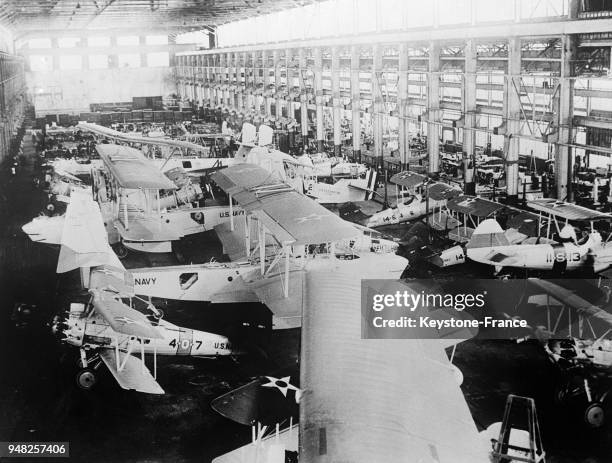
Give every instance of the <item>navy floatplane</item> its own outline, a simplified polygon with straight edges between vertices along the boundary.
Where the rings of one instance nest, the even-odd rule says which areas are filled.
[[[135,296],[133,277],[123,266],[109,246],[99,207],[88,195],[76,191],[68,206],[64,223],[57,272],[62,273],[79,269],[83,286],[89,291],[88,303],[72,303],[67,318],[57,316],[52,327],[64,342],[79,349],[81,370],[77,373],[77,382],[80,387],[90,389],[96,382],[96,369],[104,363],[121,387],[125,389],[154,394],[164,394],[163,390],[155,380],[158,355],[188,355],[205,358],[214,358],[237,354],[227,337],[215,334],[181,327],[161,319],[161,313],[148,301],[147,306],[148,316],[132,307]],[[146,354],[153,354],[153,375],[144,363]]]
[[[100,205],[111,244],[117,246],[118,256],[125,257],[128,249],[142,252],[159,253],[172,252],[172,244],[185,236],[206,231],[227,220],[231,209],[226,205],[212,205],[204,207],[193,207],[203,195],[199,185],[186,181],[180,188],[157,168],[138,150],[126,146],[102,144],[96,147],[103,162],[103,168],[92,171],[94,196]],[[237,208],[230,212],[237,215],[244,214]]]
[[[257,263],[257,267],[242,277],[255,294],[272,311],[274,328],[293,328],[301,325],[303,304],[315,288],[305,288],[304,283],[310,271],[318,270],[332,274],[338,271],[351,271],[355,279],[370,278],[399,278],[406,266],[405,259],[394,254],[397,244],[376,238],[357,228],[297,191],[290,185],[281,181],[264,168],[251,164],[242,164],[214,172],[212,178],[246,213],[243,219],[235,221],[232,216],[229,222],[215,227],[226,254],[235,259],[247,258]]]

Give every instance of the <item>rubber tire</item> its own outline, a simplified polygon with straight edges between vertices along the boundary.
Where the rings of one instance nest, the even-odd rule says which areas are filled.
[[[86,368],[79,371],[76,376],[76,382],[78,386],[82,389],[87,390],[91,390],[97,382],[97,378],[95,372],[88,368]]]
[[[603,406],[600,402],[594,402],[589,405],[585,410],[584,415],[584,420],[587,425],[592,428],[599,428],[604,425],[605,421],[605,412]]]

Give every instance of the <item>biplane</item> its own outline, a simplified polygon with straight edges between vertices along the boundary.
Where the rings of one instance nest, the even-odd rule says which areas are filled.
[[[167,159],[177,153],[184,155],[196,153],[208,154],[209,149],[207,147],[186,141],[176,140],[160,137],[146,137],[132,133],[120,132],[107,127],[91,123],[79,122],[77,128],[93,133],[97,137],[112,141],[114,143],[123,143],[140,148],[146,154],[151,158],[155,157],[154,149],[159,149],[163,158]]]
[[[241,277],[258,297],[273,312],[273,324],[276,329],[300,327],[303,306],[310,293],[319,290],[304,287],[305,278],[312,269],[320,269],[331,274],[342,269],[350,270],[355,279],[370,278],[399,278],[406,266],[405,259],[389,252],[359,252],[354,248],[363,232],[297,191],[290,185],[283,182],[264,168],[251,164],[241,164],[215,172],[212,178],[229,196],[241,206],[245,213],[240,231],[232,215],[229,223],[218,225],[215,229],[224,247],[224,252],[234,258],[256,259],[260,266]]]
[[[534,328],[531,337],[539,340],[553,364],[558,367],[560,374],[556,380],[555,399],[557,403],[578,405],[579,415],[590,428],[599,428],[605,423],[608,408],[604,403],[611,390],[609,380],[612,376],[612,315],[608,311],[610,307],[610,288],[605,286],[605,280],[552,280],[536,278],[528,278],[526,292],[529,311],[524,316]],[[590,300],[586,300],[581,294],[585,294]]]
[[[131,307],[135,297],[132,275],[125,269],[109,246],[99,208],[90,196],[77,191],[73,194],[66,213],[57,268],[59,274],[80,268],[82,285],[89,290],[89,299],[87,303],[72,303],[67,318],[56,317],[53,327],[55,332],[63,337],[63,342],[79,348],[81,369],[77,375],[77,385],[88,390],[96,383],[96,370],[101,364],[105,364],[121,387],[125,389],[154,394],[164,394],[163,390],[156,381],[157,355],[173,355],[212,358],[237,354],[227,337],[202,331],[183,328],[161,319],[159,311],[149,302],[147,308],[151,312],[149,316]],[[145,354],[153,354],[153,375],[145,364]]]
[[[518,427],[505,418],[503,423],[479,433],[460,387],[460,379],[445,350],[461,341],[449,339],[384,339],[365,341],[361,337],[362,314],[359,309],[362,290],[360,282],[347,268],[330,275],[322,269],[313,269],[305,278],[306,288],[317,288],[306,298],[301,343],[299,389],[296,375],[275,375],[270,378],[259,378],[214,400],[213,408],[227,418],[252,427],[252,442],[213,459],[214,463],[293,461],[321,461],[321,454],[326,460],[359,462],[392,461],[414,461],[447,463],[466,462],[489,462],[495,452],[499,461],[512,461],[507,454],[521,455],[522,461],[543,462],[545,454],[538,429],[530,428],[524,441],[516,442]],[[299,426],[293,420],[296,403],[299,407]],[[532,407],[532,422],[537,423],[537,417]],[[277,416],[277,425],[270,419]],[[397,368],[405,364],[410,368]]]
[[[597,273],[609,268],[612,263],[612,246],[603,241],[601,234],[594,227],[594,221],[612,219],[611,215],[588,209],[577,205],[551,199],[541,199],[528,202],[529,207],[538,212],[538,230],[542,230],[544,220],[546,224],[546,236],[526,241],[512,241],[496,220],[488,219],[480,223],[466,246],[467,256],[472,260],[494,266],[497,273],[504,267],[522,268],[551,271],[558,273],[575,270],[587,270]],[[590,230],[579,242],[574,227],[570,222],[590,222]],[[566,221],[562,228],[559,224],[559,219]],[[555,230],[550,230],[554,224]]]
[[[100,205],[111,244],[116,245],[120,257],[125,257],[128,249],[142,252],[163,253],[172,251],[172,243],[185,236],[209,230],[228,219],[228,206],[193,207],[193,203],[201,196],[200,186],[189,183],[180,188],[158,169],[139,151],[133,148],[118,145],[103,144],[96,146],[105,167],[93,171],[93,188],[95,198]],[[240,216],[242,212],[238,208],[232,212]]]
[[[245,123],[242,129],[242,138],[241,145],[235,156],[237,162],[256,164],[275,173],[281,180],[291,185],[298,191],[306,194],[322,204],[340,204],[349,202],[369,200],[373,198],[376,184],[376,170],[370,169],[354,168],[348,176],[354,178],[341,178],[348,175],[331,175],[335,183],[328,183],[320,181],[311,161],[303,156],[296,158],[271,148],[273,137],[273,129],[265,125],[261,125],[258,130],[253,124]]]
[[[445,204],[447,200],[461,194],[461,190],[453,186],[438,182],[430,182],[427,176],[409,171],[404,171],[391,177],[390,181],[395,184],[397,201],[395,206],[373,214],[364,224],[369,227],[374,227],[401,223],[417,219],[437,210]],[[420,194],[417,189],[421,190]]]

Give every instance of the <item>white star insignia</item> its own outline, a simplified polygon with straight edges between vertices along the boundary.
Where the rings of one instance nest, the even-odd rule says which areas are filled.
[[[287,397],[288,390],[292,390],[296,392],[295,397],[296,403],[300,403],[299,402],[301,395],[301,390],[295,386],[290,384],[290,375],[282,378],[278,378],[266,376],[268,383],[262,384],[262,387],[276,388],[282,393],[284,397]]]
[[[295,219],[297,223],[301,224],[310,221],[317,220],[321,221],[320,220],[325,217],[325,216],[326,215],[313,213],[307,216],[301,217],[299,217]]]

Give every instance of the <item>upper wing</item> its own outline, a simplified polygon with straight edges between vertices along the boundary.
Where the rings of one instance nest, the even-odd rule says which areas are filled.
[[[113,138],[113,139],[135,143],[147,144],[152,145],[167,146],[171,148],[179,148],[207,154],[209,153],[209,149],[207,147],[186,141],[177,140],[162,138],[145,137],[128,133],[119,132],[106,127],[91,123],[86,123],[80,122],[77,127],[101,135]],[[97,144],[98,147],[103,145]]]
[[[98,144],[96,149],[105,165],[110,171],[120,187],[130,189],[164,189],[173,190],[177,189],[176,185],[158,169],[154,163],[146,158],[142,152],[136,149],[127,146],[108,144]]]
[[[253,164],[240,164],[216,172],[212,178],[224,191],[232,196],[247,212],[252,214],[261,221],[278,242],[295,245],[302,244],[315,244],[349,239],[359,235],[359,231],[339,217],[312,200],[294,190],[291,186],[282,182],[267,170]]]
[[[428,194],[430,198],[437,201],[446,200],[451,198],[456,197],[461,195],[461,190],[453,186],[447,184],[441,183],[436,183],[428,187]]]
[[[164,394],[164,390],[160,386],[153,377],[148,369],[144,364],[142,360],[126,353],[118,352],[113,349],[101,349],[99,352],[100,357],[111,372],[120,386],[124,389],[153,394]],[[121,368],[118,368],[116,355],[119,355],[119,361]]]
[[[109,265],[120,269],[124,269],[122,265],[108,244],[108,239],[99,207],[89,194],[83,190],[75,189],[72,193],[70,202],[67,207],[62,233],[60,254],[58,259],[57,272],[62,273],[81,267],[94,267],[100,265]]]
[[[409,189],[417,186],[421,184],[428,179],[426,175],[425,175],[410,171],[404,171],[394,175],[390,179],[391,182]]]
[[[506,206],[502,204],[481,198],[467,195],[461,195],[449,200],[447,204],[448,209],[452,211],[459,212],[479,217],[488,217]]]
[[[586,221],[597,220],[610,220],[612,215],[594,210],[581,206],[550,198],[547,198],[530,201],[526,205],[537,211],[542,212],[568,220]]]
[[[114,330],[120,333],[141,338],[161,339],[163,337],[155,327],[154,328],[144,314],[135,310],[115,299],[111,293],[94,289],[90,291],[93,295],[93,304],[94,308],[110,325]]]
[[[529,281],[532,285],[543,291],[566,306],[572,309],[580,315],[595,320],[601,321],[609,327],[612,327],[612,314],[594,305],[578,295],[574,292],[551,281],[535,278],[530,278]]]

